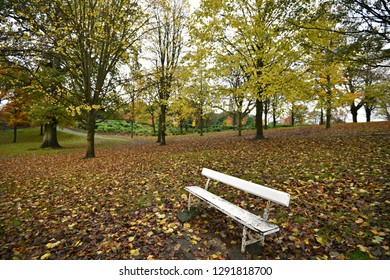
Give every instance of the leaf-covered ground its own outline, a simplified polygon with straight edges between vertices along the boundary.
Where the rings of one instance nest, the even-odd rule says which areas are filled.
[[[254,132],[245,132],[243,137],[238,137],[234,132],[203,135],[168,137],[168,145],[163,147],[151,142],[144,141],[138,145],[131,142],[104,148],[97,151],[98,158],[85,160],[79,150],[73,153],[27,153],[15,155],[0,155],[0,259],[235,259],[356,259],[361,258],[390,259],[390,121],[382,123],[338,125],[326,130],[322,127],[308,127],[268,130],[264,141],[253,141]],[[197,205],[197,216],[183,224],[176,216],[187,208],[187,194],[182,187],[189,185],[205,185],[205,179],[200,174],[203,166],[287,192],[292,195],[290,208],[273,205],[270,220],[280,226],[280,232],[266,237],[265,246],[249,245],[245,254],[240,254],[241,230],[230,218],[202,204]],[[264,201],[226,186],[215,184],[211,190],[256,213],[261,213]]]

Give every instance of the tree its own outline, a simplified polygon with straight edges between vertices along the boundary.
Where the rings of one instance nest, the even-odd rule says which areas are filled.
[[[31,82],[30,78],[23,70],[11,63],[6,63],[2,62],[0,66],[0,101],[2,100],[6,101],[5,105],[0,108],[0,119],[4,120],[7,124],[9,126],[13,127],[14,134],[13,135],[13,143],[17,143],[17,128],[24,125],[29,125],[31,121],[31,117],[29,114],[29,108],[31,105],[30,99],[28,93],[28,87]]]
[[[389,80],[383,82],[380,86],[379,90],[381,94],[379,94],[378,99],[379,115],[383,117],[387,120],[390,121],[390,80],[388,79]]]
[[[277,124],[277,117],[278,119],[283,111],[282,105],[285,100],[282,94],[278,93],[276,93],[271,97],[271,101],[272,119],[273,127],[275,128]]]
[[[24,125],[29,125],[31,121],[31,117],[27,114],[28,110],[27,108],[28,102],[24,97],[23,99],[23,94],[17,93],[15,92],[11,98],[10,98],[6,104],[0,111],[0,120],[3,119],[6,121],[7,125],[13,127],[13,143],[17,143],[17,128]]]
[[[371,113],[376,107],[380,91],[373,89],[388,78],[389,74],[386,70],[389,66],[389,51],[388,46],[390,39],[387,31],[389,27],[390,21],[388,16],[389,12],[389,5],[384,1],[348,1],[342,0],[341,3],[345,10],[340,9],[342,18],[343,32],[342,34],[347,37],[347,42],[344,47],[343,56],[347,64],[345,77],[347,81],[346,86],[352,99],[351,104],[351,112],[353,117],[353,121],[357,123],[357,111],[363,107],[365,108],[367,121],[370,120]],[[355,103],[355,99],[358,99],[358,104]]]
[[[49,1],[39,1],[35,0],[23,1],[16,0],[11,2],[11,11],[6,16],[10,18],[8,31],[13,34],[13,39],[22,41],[25,48],[17,50],[13,50],[13,54],[28,54],[40,60],[49,57],[49,62],[57,64],[56,69],[62,69],[68,78],[66,83],[61,85],[55,84],[56,89],[46,93],[51,95],[84,121],[87,129],[87,145],[86,158],[95,157],[95,148],[94,143],[96,116],[99,111],[108,111],[117,105],[120,99],[116,90],[120,76],[120,66],[129,61],[139,39],[147,22],[141,7],[137,0],[94,0],[86,1],[82,0],[66,1],[59,0]],[[34,60],[27,60],[29,70],[37,66]],[[20,32],[18,33],[12,32],[16,21]]]
[[[293,127],[296,123],[300,124],[304,124],[308,113],[308,108],[306,105],[302,104],[293,103],[291,109],[291,124]]]
[[[343,72],[344,64],[339,60],[340,50],[340,46],[345,45],[345,39],[341,34],[332,31],[338,23],[335,19],[329,18],[330,12],[333,8],[332,3],[325,2],[318,5],[316,13],[317,17],[309,19],[302,28],[307,31],[308,36],[304,39],[304,46],[309,54],[307,63],[308,65],[308,70],[313,76],[315,91],[318,95],[318,104],[322,110],[325,110],[326,120],[326,128],[330,128],[331,124],[331,118],[332,110],[338,106],[341,99],[340,96],[344,93],[341,88],[344,82]]]
[[[221,84],[218,88],[221,95],[227,97],[228,101],[228,106],[223,106],[219,108],[230,114],[233,115],[233,124],[236,128],[238,132],[238,136],[242,136],[242,129],[244,120],[254,108],[254,101],[253,96],[250,91],[247,87],[248,76],[243,73],[241,68],[235,68],[231,65],[227,65],[225,71],[219,67],[216,69],[217,73],[222,74],[222,80]],[[226,84],[226,86],[222,85]]]
[[[358,117],[358,110],[363,107],[364,103],[364,100],[359,92],[359,82],[357,79],[359,71],[359,70],[350,66],[345,69],[344,77],[345,75],[345,86],[348,93],[350,97],[350,111],[352,115],[353,122],[356,123],[358,122],[357,115]],[[356,99],[358,99],[358,103],[356,105]]]
[[[192,108],[192,112],[194,116],[196,125],[199,129],[200,135],[203,136],[204,122],[204,117],[209,109],[211,108],[211,90],[212,92],[211,79],[213,78],[211,66],[213,62],[210,58],[210,50],[204,45],[196,39],[193,35],[190,40],[190,50],[185,57],[186,65],[182,72],[186,86],[183,91],[183,92],[189,100]]]
[[[369,40],[376,40],[380,47],[380,49],[375,52],[373,59],[369,62],[372,67],[390,67],[388,63],[388,58],[390,55],[390,49],[387,47],[390,42],[389,27],[390,29],[390,19],[389,15],[390,11],[390,6],[388,1],[382,0],[339,0],[335,3],[341,4],[339,5],[345,9],[338,8],[336,16],[341,16],[343,25],[346,29],[344,33],[357,39],[356,41],[362,42],[370,38]],[[353,59],[360,59],[360,55],[358,55]]]
[[[34,91],[31,95],[31,104],[29,112],[33,118],[32,123],[42,126],[42,133],[43,139],[40,148],[52,148],[57,149],[63,147],[58,143],[57,130],[57,126],[61,124],[64,125],[73,124],[75,120],[66,109],[63,105],[44,92]]]
[[[128,74],[128,82],[122,86],[126,92],[130,103],[129,107],[129,111],[125,117],[127,122],[131,122],[131,138],[135,137],[134,136],[134,127],[136,116],[136,103],[141,106],[141,103],[138,103],[138,97],[140,97],[142,91],[145,87],[142,73],[140,70],[141,65],[140,65],[138,56],[138,52],[135,52],[134,59],[134,63],[130,66],[130,70]],[[137,105],[137,110],[139,107]]]
[[[169,104],[169,100],[173,90],[176,79],[179,61],[181,57],[184,44],[184,33],[189,10],[189,6],[187,0],[159,0],[153,1],[152,10],[152,30],[150,36],[151,45],[150,50],[152,54],[153,58],[154,75],[156,79],[159,101],[160,112],[159,112],[158,142],[162,145],[166,145],[166,130],[167,112]]]
[[[188,122],[190,121],[194,114],[195,108],[190,96],[185,93],[187,93],[185,89],[180,89],[177,95],[174,99],[171,105],[170,110],[172,116],[173,122],[175,126],[179,126],[180,132],[180,134],[184,134],[184,130],[185,128],[187,132],[188,126]]]
[[[387,31],[389,27],[389,7],[387,1],[375,0],[360,0],[356,1],[344,0],[334,1],[317,1],[315,5],[310,6],[303,21],[293,21],[295,25],[307,32],[308,36],[304,40],[309,47],[312,60],[325,62],[321,68],[323,73],[323,84],[318,83],[322,91],[322,97],[320,91],[318,103],[321,107],[321,112],[326,111],[327,115],[327,128],[330,124],[329,112],[344,101],[349,103],[350,109],[354,122],[357,122],[357,111],[364,106],[368,115],[372,111],[375,98],[369,98],[365,100],[364,95],[366,84],[364,76],[365,69],[373,69],[389,67],[388,59],[389,55],[388,43],[390,38]],[[337,70],[332,64],[343,71],[345,80],[343,84],[347,92],[342,92],[338,78],[333,75],[340,71],[326,73],[322,70],[329,69]],[[337,98],[333,100],[328,99],[332,96]],[[324,80],[328,80],[327,86]],[[322,61],[320,55],[322,52]],[[316,57],[312,56],[316,53]],[[310,67],[313,65],[308,63]]]
[[[248,78],[247,86],[255,101],[256,113],[256,139],[264,138],[263,131],[264,127],[263,123],[264,103],[273,94],[280,83],[280,75],[288,69],[295,58],[295,53],[297,49],[293,47],[293,43],[296,30],[290,29],[289,19],[300,15],[294,10],[300,6],[296,2],[287,0],[283,1],[243,0],[238,1],[224,0],[216,1],[206,0],[201,2],[200,10],[196,12],[200,27],[199,36],[205,41],[209,41],[215,51],[233,57],[234,68],[240,67]]]

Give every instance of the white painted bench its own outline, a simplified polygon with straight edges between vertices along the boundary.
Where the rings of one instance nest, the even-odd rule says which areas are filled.
[[[205,188],[203,188],[196,186],[188,186],[183,188],[189,192],[188,205],[188,211],[190,211],[191,205],[191,195],[193,195],[204,201],[232,218],[243,226],[242,242],[241,247],[241,252],[245,252],[245,246],[261,241],[263,245],[265,236],[279,231],[279,226],[267,221],[270,208],[270,203],[273,202],[288,207],[290,199],[290,195],[284,192],[276,190],[251,182],[218,172],[204,167],[201,174],[208,178]],[[258,216],[208,191],[209,186],[211,179],[260,197],[268,201],[267,202],[264,212],[263,217]],[[254,231],[257,235],[252,235],[247,229]]]

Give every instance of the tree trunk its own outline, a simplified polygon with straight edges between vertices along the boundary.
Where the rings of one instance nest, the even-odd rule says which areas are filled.
[[[358,110],[363,106],[363,102],[361,102],[357,105],[356,106],[354,101],[352,101],[350,109],[351,115],[352,113],[353,122],[356,123],[358,122],[357,118],[358,114]]]
[[[371,122],[371,119],[372,109],[366,106],[365,108],[366,116],[366,122]]]
[[[357,110],[355,105],[353,103],[353,108],[352,105],[350,110],[352,115],[353,123],[357,123],[358,122],[357,118],[358,114],[358,110]]]
[[[160,141],[161,139],[160,145],[166,145],[166,114],[167,106],[164,104],[162,104],[161,107],[161,113],[160,126],[161,131],[160,132]]]
[[[273,123],[273,127],[275,128],[277,124],[276,117],[276,106],[273,105],[272,108],[272,113]]]
[[[268,98],[264,101],[263,105],[264,111],[263,109],[264,113],[264,129],[268,129],[268,117],[269,109],[270,99]]]
[[[96,119],[95,112],[96,111],[92,110],[88,112],[87,119],[86,127],[87,131],[87,149],[85,158],[87,159],[90,158],[94,158],[95,156],[95,141],[94,143],[95,131]]]
[[[156,134],[156,130],[155,119],[154,114],[155,113],[151,114],[152,128],[153,132],[153,136],[157,135]]]
[[[389,121],[390,121],[390,114],[388,110],[386,109],[388,108],[383,109],[385,110],[386,120]]]
[[[256,99],[256,115],[255,119],[256,133],[255,140],[265,139],[264,138],[263,119],[262,120],[263,110],[263,101],[258,99]]]
[[[184,135],[184,131],[183,128],[184,124],[184,120],[182,118],[180,121],[180,134],[183,135]]]
[[[325,101],[326,107],[326,129],[329,129],[331,126],[331,119],[332,101],[332,90],[330,86],[331,76],[329,75],[327,75],[327,86],[328,84],[326,91],[326,103]]]
[[[58,142],[57,135],[57,122],[56,118],[52,118],[50,122],[45,124],[44,123],[43,142],[40,147],[41,148],[52,148],[56,149],[61,148],[61,147]]]
[[[320,113],[320,120],[319,125],[323,125],[324,123],[324,112],[322,107],[321,106]]]
[[[162,127],[162,117],[161,112],[158,117],[158,121],[157,136],[157,143],[161,143]]]
[[[13,130],[13,143],[16,143],[17,141],[17,126],[15,123]]]
[[[331,126],[331,108],[327,108],[326,111],[326,127],[328,130]]]
[[[204,123],[203,116],[203,111],[201,107],[200,109],[199,120],[200,132],[200,136],[203,136],[203,128],[204,124],[203,121]]]
[[[294,127],[295,123],[295,114],[293,109],[292,108],[291,115],[291,126]]]
[[[238,132],[238,136],[242,136],[242,127],[243,113],[240,111],[238,111],[237,114],[237,122]]]
[[[135,115],[135,100],[134,95],[132,95],[131,106],[131,138],[134,138],[134,131]]]

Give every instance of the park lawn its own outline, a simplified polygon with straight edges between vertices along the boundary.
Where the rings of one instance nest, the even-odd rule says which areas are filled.
[[[0,157],[20,155],[18,156],[25,156],[48,155],[69,153],[84,152],[86,145],[86,136],[67,133],[63,132],[62,128],[57,129],[58,142],[63,147],[60,149],[40,149],[42,142],[43,136],[40,135],[40,127],[34,127],[32,128],[18,129],[17,134],[17,142],[12,144],[13,136],[13,130],[0,131]],[[110,138],[96,138],[96,145],[97,149],[102,148],[109,148],[121,144],[121,138],[115,139],[114,135]]]
[[[83,160],[83,138],[65,135],[60,144],[69,146],[65,152],[36,150],[39,138],[24,141],[22,129],[18,144],[0,144],[0,259],[228,259],[240,257],[250,259],[389,259],[390,167],[390,121],[381,123],[336,125],[328,130],[318,126],[267,130],[265,140],[253,141],[254,131],[245,131],[243,137],[239,137],[233,132],[210,133],[202,137],[195,135],[169,137],[167,146],[160,146],[149,141],[116,143],[109,141],[97,146],[97,158]],[[205,185],[205,179],[200,174],[202,167],[209,168],[287,192],[292,196],[290,208],[274,205],[269,219],[280,226],[280,232],[266,237],[264,248],[253,244],[244,255],[237,254],[241,239],[241,230],[231,219],[213,209],[198,206],[198,216],[182,224],[176,216],[185,210],[188,196],[183,187],[189,185]],[[260,212],[265,202],[223,185],[213,185],[211,190],[254,212]],[[6,151],[15,145],[20,148],[11,154]]]

